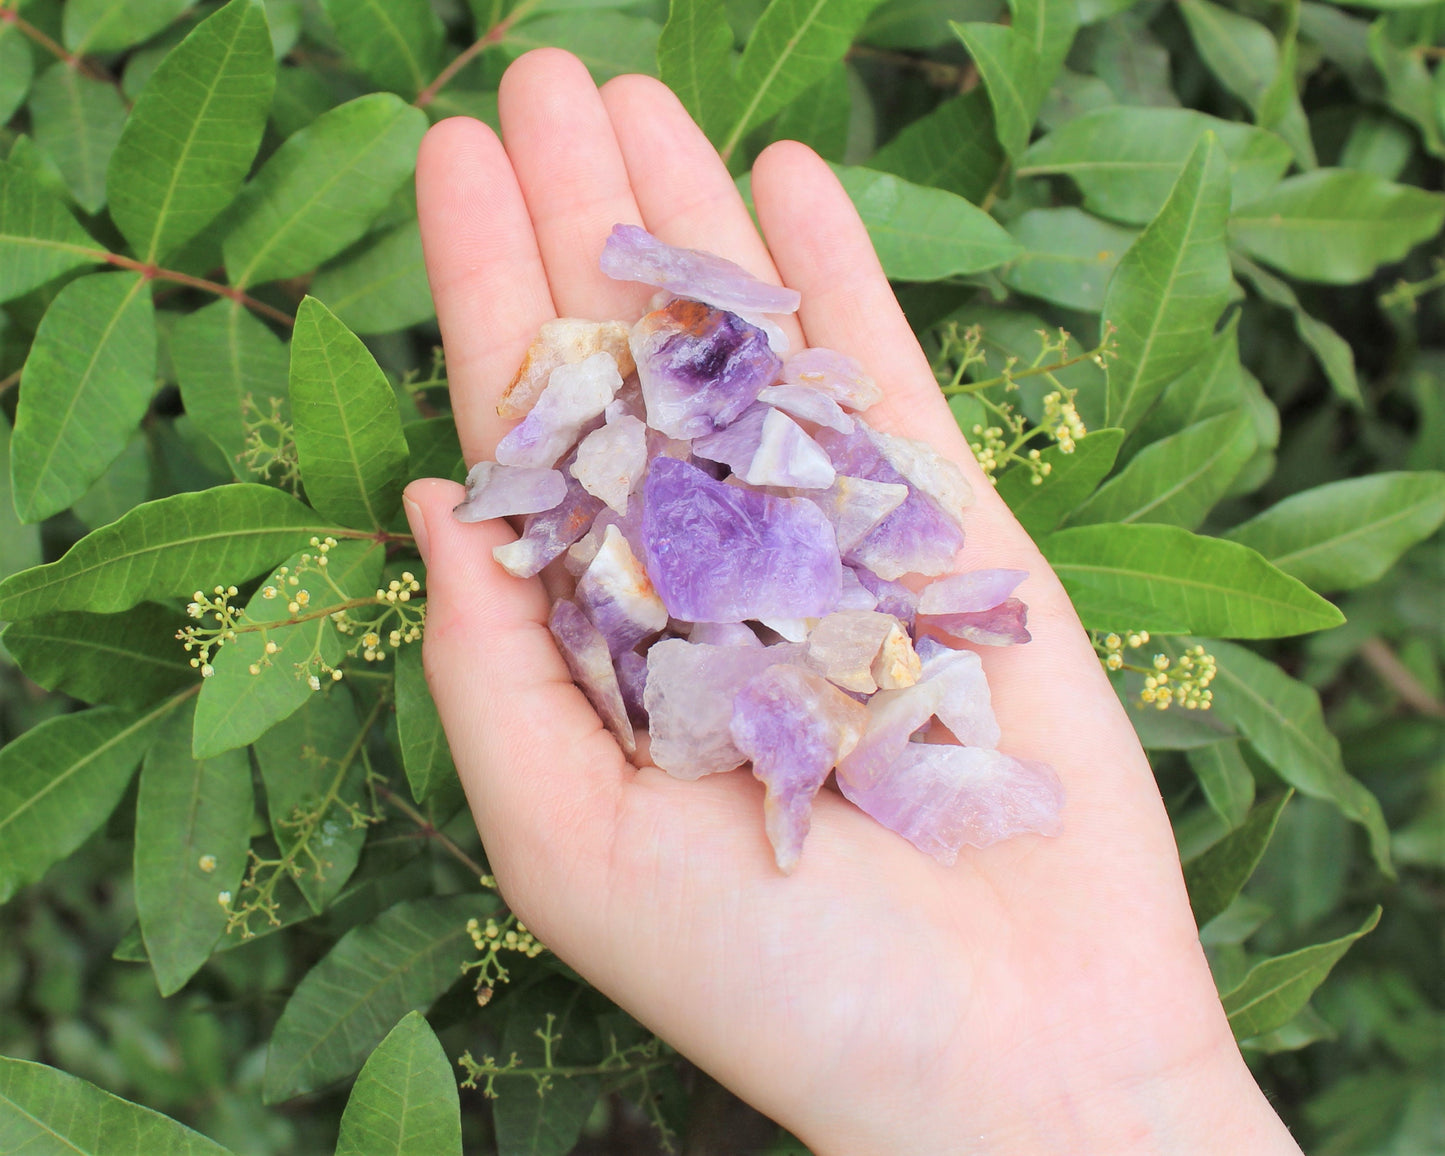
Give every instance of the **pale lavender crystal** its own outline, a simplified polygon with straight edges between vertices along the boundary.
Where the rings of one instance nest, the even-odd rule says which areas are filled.
[[[769,347],[765,334],[734,315],[690,300],[679,299],[643,317],[634,328],[630,338],[646,403],[648,424],[673,438],[685,440],[704,436],[733,422],[776,377],[782,362]]]
[[[554,603],[548,622],[549,628],[574,679],[589,699],[604,723],[627,753],[636,751],[635,736],[606,641],[601,632],[574,603],[564,599]]]
[[[502,567],[515,576],[525,578],[534,576],[587,532],[594,519],[605,507],[602,501],[587,493],[564,467],[566,494],[559,504],[547,510],[527,517],[522,535],[517,541],[493,548],[493,555]]]
[[[614,279],[641,282],[727,310],[773,313],[791,313],[798,310],[801,298],[795,290],[766,284],[735,263],[707,252],[670,246],[638,226],[618,224],[614,227],[604,247],[601,259],[601,270]]]
[[[807,639],[811,623],[817,619],[791,618],[764,618],[759,620],[763,626],[773,631],[786,641],[791,642],[803,642]]]
[[[915,620],[918,595],[903,583],[882,578],[863,566],[851,565],[845,567],[877,600],[874,608],[897,618],[908,628],[912,629]]]
[[[958,464],[939,453],[935,448],[925,441],[892,435],[873,429],[865,424],[863,430],[890,465],[900,473],[909,484],[922,491],[962,529],[964,511],[973,501],[973,490]]]
[[[1010,597],[996,606],[981,612],[942,615],[919,619],[919,626],[931,628],[959,639],[983,645],[1000,646],[1027,643],[1031,638],[1027,625],[1027,605],[1018,599]]]
[[[907,743],[885,775],[869,783],[858,783],[839,773],[838,783],[845,796],[880,823],[899,834],[946,866],[953,866],[962,845],[981,847],[1024,833],[1057,834],[1061,828],[1062,784],[1048,764],[1016,759],[995,750],[926,743]]]
[[[842,586],[837,610],[875,610],[878,605],[878,598],[866,587],[852,568],[845,566],[842,571]]]
[[[498,443],[495,456],[498,463],[517,466],[551,466],[572,447],[587,424],[601,415],[623,384],[616,361],[609,353],[599,352],[578,363],[562,365],[553,371],[546,387],[526,417]]]
[[[647,661],[645,656],[634,651],[627,651],[615,656],[614,666],[621,693],[629,719],[635,728],[646,729],[648,722],[643,698],[647,672]]]
[[[696,623],[687,637],[695,644],[706,644],[718,646],[742,646],[757,649],[762,648],[763,644],[754,631],[743,623],[704,623]]]
[[[521,365],[496,408],[503,418],[514,419],[525,417],[548,384],[552,371],[564,364],[575,364],[601,351],[606,351],[614,357],[624,379],[635,369],[628,343],[629,326],[619,321],[599,322],[569,318],[555,318],[542,324]]]
[[[647,467],[646,426],[637,417],[621,415],[589,434],[579,444],[576,459],[570,471],[588,492],[601,499],[620,515],[627,512],[629,495],[639,485]]]
[[[459,521],[470,523],[489,519],[541,512],[559,504],[566,495],[566,480],[560,471],[548,468],[512,467],[482,460],[472,467],[466,479],[466,498],[452,511]]]
[[[576,601],[605,637],[610,651],[614,656],[631,649],[644,639],[663,630],[668,624],[667,610],[653,589],[644,569],[616,525],[608,525],[602,544],[576,587]]]
[[[764,648],[696,644],[680,639],[665,639],[650,646],[644,704],[649,718],[650,752],[654,764],[675,777],[690,780],[739,767],[747,759],[733,741],[730,731],[733,699],[744,684],[771,665],[801,662],[803,645],[786,643]]]
[[[654,460],[645,482],[642,526],[643,556],[650,579],[672,616],[689,621],[738,622],[752,619],[819,617],[836,607],[841,591],[841,566],[832,529],[817,507],[804,499],[781,498],[717,482],[697,467],[668,458]]]
[[[742,475],[749,467],[762,441],[764,423],[770,411],[768,407],[754,404],[726,427],[694,440],[691,444],[692,453],[697,457],[727,465],[735,474]]]
[[[821,391],[841,405],[857,411],[867,409],[882,399],[882,391],[855,359],[826,348],[812,347],[800,351],[787,359],[781,372],[784,384],[804,386]]]
[[[734,696],[730,732],[736,747],[752,761],[753,775],[765,785],[765,826],[779,869],[789,874],[796,865],[809,829],[812,801],[838,760],[856,745],[868,720],[866,709],[818,676],[796,665],[773,666],[749,680]]]
[[[846,553],[856,547],[868,533],[907,499],[910,491],[906,483],[878,482],[839,473],[825,492],[799,495],[815,502],[833,524],[840,552]]]
[[[931,583],[920,593],[917,614],[929,616],[974,613],[990,609],[1004,602],[1028,575],[1028,571],[1007,569],[981,569],[948,576]]]
[[[768,404],[797,418],[846,433],[852,433],[856,422],[830,397],[817,389],[795,385],[782,385],[765,388],[758,395],[758,401]]]
[[[751,485],[784,487],[800,489],[825,489],[833,484],[836,475],[827,455],[815,441],[784,413],[776,409],[767,409],[761,432],[760,444],[742,478]]]

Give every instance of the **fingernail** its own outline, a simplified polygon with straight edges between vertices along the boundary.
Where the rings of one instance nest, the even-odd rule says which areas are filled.
[[[429,562],[429,549],[425,516],[420,506],[409,498],[403,495],[403,505],[417,549],[424,564]]]

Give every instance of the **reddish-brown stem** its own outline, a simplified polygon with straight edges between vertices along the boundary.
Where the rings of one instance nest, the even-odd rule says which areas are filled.
[[[92,78],[107,83],[114,84],[114,79],[86,61],[80,56],[70,52],[42,31],[21,17],[15,9],[7,5],[0,7],[0,23],[12,24],[22,34],[71,67]]]
[[[376,792],[389,804],[408,818],[416,825],[421,836],[435,843],[468,869],[472,875],[479,878],[487,874],[485,869],[431,822],[419,811],[386,784],[378,781],[375,785]]]
[[[112,265],[138,272],[148,280],[158,280],[171,282],[206,291],[229,299],[286,326],[294,326],[294,317],[252,297],[236,288],[181,272],[158,267],[117,253],[107,251],[99,254],[100,259]]]
[[[449,63],[418,95],[412,104],[418,108],[426,108],[444,87],[469,63],[488,47],[500,42],[519,18],[525,14],[535,0],[524,0],[513,12],[493,26]]]
[[[17,369],[2,379],[0,379],[0,393],[4,392],[20,381],[22,371]]]

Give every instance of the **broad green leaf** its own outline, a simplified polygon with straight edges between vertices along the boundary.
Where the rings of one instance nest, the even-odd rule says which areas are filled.
[[[1208,350],[1188,371],[1168,386],[1155,404],[1132,432],[1124,455],[1130,456],[1146,445],[1208,418],[1234,411],[1242,407],[1243,385],[1238,343],[1240,313],[1236,310],[1219,332],[1213,335]]]
[[[1086,437],[1077,442],[1073,454],[1063,454],[1059,446],[1053,445],[1042,451],[1041,460],[1052,468],[1039,485],[1033,485],[1031,472],[1022,468],[1008,470],[999,480],[997,490],[1025,530],[1033,537],[1037,538],[1051,531],[1069,514],[1082,504],[1111,469],[1124,435],[1121,429],[1090,430]]]
[[[49,866],[75,851],[107,817],[123,795],[133,773],[154,736],[154,725],[176,706],[183,695],[168,700],[144,713],[134,713],[107,706],[48,719],[0,748],[0,902],[6,901],[23,885],[39,880]]]
[[[1108,370],[1108,423],[1128,430],[1143,416],[1165,387],[1207,352],[1213,327],[1227,299],[1231,279],[1223,234],[1231,198],[1222,146],[1211,133],[1201,136],[1163,208],[1124,256],[1108,286],[1103,313],[1105,323],[1115,326],[1115,356]]]
[[[454,420],[449,414],[445,416],[407,423],[403,428],[409,447],[407,478],[434,477],[448,478],[454,481],[463,481],[467,473]]]
[[[772,0],[754,25],[737,67],[739,106],[719,146],[722,156],[727,160],[750,130],[770,119],[794,98],[814,84],[842,58],[878,0]]]
[[[974,203],[982,201],[998,177],[1005,159],[994,132],[993,121],[986,94],[978,88],[940,103],[933,111],[911,122],[866,162],[869,168],[889,172],[915,184],[941,188]]]
[[[367,335],[400,331],[432,320],[435,314],[423,255],[418,222],[412,221],[365,241],[359,249],[344,255],[319,272],[310,285],[309,294],[320,301],[351,331]]]
[[[1082,526],[1057,531],[1041,540],[1039,546],[1060,577],[1088,629],[1114,629],[1124,624],[1161,633],[1197,632],[1241,638],[1279,637],[1330,628],[1344,621],[1338,609],[1301,583],[1278,570],[1252,550],[1221,539],[1195,535],[1177,526],[1142,524]],[[1146,621],[1125,615],[1122,621],[1112,608],[1121,602],[1150,616]]]
[[[946,22],[950,20],[962,21],[991,19],[998,15],[1001,5],[995,0],[884,0],[872,12],[857,37],[861,43],[878,48],[907,49],[937,48],[954,43],[954,37]]]
[[[0,301],[7,301],[27,293],[73,269],[102,259],[103,249],[83,230],[64,206],[53,198],[37,178],[12,162],[0,163]]]
[[[201,23],[160,63],[138,98],[109,162],[106,185],[111,217],[143,262],[156,263],[193,237],[232,201],[246,176],[260,142],[274,90],[275,64],[261,0],[233,0]]]
[[[163,1114],[124,1100],[59,1069],[24,1060],[0,1057],[0,1151],[48,1156],[53,1153],[69,1156],[229,1156],[228,1150]]]
[[[658,74],[714,143],[720,143],[735,120],[742,97],[733,75],[733,32],[728,23],[725,6],[713,0],[671,0],[668,20],[661,33],[657,49]]]
[[[270,414],[271,400],[286,400],[289,369],[287,347],[264,322],[236,302],[220,299],[178,320],[170,334],[170,355],[187,413],[224,453],[234,473],[242,477],[250,476],[241,460],[246,440],[244,419],[248,396],[257,414]]]
[[[1270,1055],[1299,1050],[1321,1040],[1335,1039],[1337,1035],[1335,1028],[1318,1013],[1309,1003],[1279,1028],[1259,1036],[1245,1038],[1239,1041],[1241,1049]]]
[[[1383,472],[1327,484],[1290,496],[1225,535],[1260,552],[1282,570],[1319,590],[1352,589],[1378,580],[1408,548],[1430,536],[1445,520],[1445,472]]]
[[[1231,829],[1239,827],[1248,815],[1255,796],[1255,780],[1237,740],[1227,740],[1189,749],[1187,759],[1211,808]]]
[[[152,493],[152,454],[150,442],[143,427],[135,433],[122,451],[106,470],[72,506],[71,511],[87,528],[94,529],[113,522],[131,509],[147,500]]]
[[[417,149],[427,125],[426,116],[390,93],[371,93],[331,109],[288,138],[242,190],[227,217],[232,225],[223,245],[225,265],[232,283],[240,287],[308,272],[361,237],[413,171]]]
[[[351,1074],[406,1012],[425,1010],[460,977],[460,964],[475,955],[466,926],[468,918],[483,918],[496,910],[496,899],[484,893],[419,899],[396,904],[375,919],[348,932],[296,987],[273,1031],[267,1055],[263,1098],[270,1104],[326,1086]]]
[[[1386,18],[1371,24],[1368,37],[1369,54],[1385,83],[1386,99],[1390,106],[1418,129],[1427,151],[1437,157],[1445,155],[1445,118],[1440,115],[1436,99],[1440,84],[1438,67],[1433,87],[1430,73],[1420,55],[1398,46],[1391,39]]]
[[[440,787],[455,780],[456,772],[447,739],[424,676],[420,645],[404,645],[396,654],[395,696],[398,732],[403,762],[413,797],[420,804]]]
[[[440,70],[445,30],[428,0],[323,0],[323,6],[350,61],[378,86],[412,99],[430,82]]]
[[[308,499],[318,510],[348,525],[381,529],[396,512],[405,481],[408,451],[400,420],[396,397],[387,378],[363,343],[314,297],[306,298],[298,313],[292,346],[289,391],[297,448]]]
[[[39,525],[22,523],[16,513],[10,491],[9,448],[12,430],[0,427],[0,580],[17,572],[39,565],[43,558]]]
[[[1237,411],[1206,419],[1143,448],[1120,473],[1106,483],[1066,521],[1066,525],[1148,522],[1167,523],[1194,530],[1223,496],[1257,446],[1249,413]]]
[[[23,102],[29,90],[33,73],[33,59],[28,42],[14,23],[0,21],[0,123],[6,123]]]
[[[336,1156],[462,1156],[462,1138],[459,1095],[451,1063],[435,1034],[419,1011],[404,1016],[366,1061],[353,1088],[341,1120]]]
[[[196,711],[194,755],[203,759],[252,742],[306,703],[314,693],[311,679],[331,681],[329,670],[339,665],[345,647],[327,610],[346,609],[346,600],[374,596],[385,550],[378,542],[345,541],[330,551],[324,575],[311,570],[295,587],[287,583],[302,566],[300,553],[286,560],[288,576],[275,575],[253,595],[245,607],[245,623],[258,629],[238,631],[238,637],[222,646],[212,657],[213,674],[204,681]],[[279,592],[268,599],[267,588]],[[268,644],[278,649],[268,654]]]
[[[1000,144],[1010,157],[1019,158],[1028,147],[1030,135],[1048,86],[1043,64],[1031,41],[1013,28],[999,24],[975,23],[951,25],[977,66],[988,95]]]
[[[1072,207],[1027,210],[1008,224],[1008,230],[1024,251],[999,274],[1005,283],[1019,292],[1039,297],[1063,306],[1089,312],[1099,312],[1104,305],[1106,287],[1124,252],[1133,244],[1138,234]]]
[[[1318,165],[1309,124],[1300,98],[1297,78],[1299,57],[1298,38],[1302,0],[1286,0],[1286,25],[1281,34],[1279,49],[1279,63],[1273,78],[1262,93],[1256,111],[1256,119],[1261,127],[1275,131],[1289,143],[1301,169],[1312,169]]]
[[[247,866],[250,826],[254,807],[250,760],[245,750],[232,751],[203,762],[191,756],[193,705],[189,702],[164,722],[143,763],[137,800],[134,866],[135,901],[146,950],[163,997],[177,992],[208,959],[228,920],[219,897],[237,890]]]
[[[117,51],[145,41],[168,25],[190,6],[193,0],[68,0],[64,6],[63,39],[66,47],[76,55]]]
[[[839,61],[820,81],[785,108],[768,128],[769,135],[776,140],[795,140],[806,144],[826,160],[841,164],[848,151],[850,127],[854,119],[854,98],[849,65]]]
[[[1327,801],[1368,831],[1373,856],[1382,871],[1391,876],[1389,832],[1376,797],[1344,770],[1338,741],[1326,726],[1318,694],[1311,687],[1288,676],[1276,665],[1245,648],[1225,642],[1204,640],[1205,647],[1217,660],[1217,671],[1213,686],[1213,711],[1227,724],[1236,727],[1285,782],[1303,794]]]
[[[992,218],[962,198],[942,190],[915,185],[894,176],[859,167],[837,166],[833,168],[862,218],[884,270],[891,280],[927,281],[994,268],[1017,255],[1020,247]]]
[[[1179,108],[1180,101],[1174,90],[1170,53],[1150,29],[1151,16],[1136,6],[1133,11],[1121,14],[1121,18],[1107,21],[1093,28],[1081,47],[1076,63],[1104,82],[1116,99],[1114,103],[1151,108]],[[1083,6],[1097,0],[1083,0],[1080,16],[1084,18]]]
[[[1078,26],[1078,5],[1075,0],[1010,0],[1009,6],[1012,13],[1012,28],[1028,42],[1038,58],[1042,72],[1041,83],[1045,89],[1051,84],[1070,49]]]
[[[1445,219],[1445,195],[1387,181],[1372,174],[1348,169],[1322,169],[1289,178],[1265,195],[1236,206],[1229,223],[1230,241],[1241,250],[1297,279],[1344,285],[1368,279],[1379,265],[1402,259],[1412,247],[1438,234]]]
[[[86,702],[140,710],[196,682],[198,677],[175,634],[186,619],[174,609],[146,602],[127,611],[106,615],[81,612],[50,614],[9,624],[0,639],[28,678],[49,690],[61,692]],[[118,669],[124,669],[124,678],[115,677]]]
[[[116,88],[84,74],[63,62],[56,62],[36,79],[29,104],[32,132],[36,143],[54,160],[77,204],[90,213],[97,213],[106,203],[105,172],[121,134],[127,111]]]
[[[282,855],[292,855],[300,872],[294,881],[314,913],[324,911],[342,890],[355,868],[366,838],[366,824],[354,819],[364,805],[366,768],[360,752],[366,737],[358,721],[350,696],[343,687],[331,686],[324,692],[311,695],[295,712],[259,737],[255,745],[256,758],[266,790],[267,808],[272,831]]]
[[[1158,215],[1171,193],[1184,166],[1204,132],[1213,131],[1224,152],[1234,205],[1261,196],[1275,185],[1290,163],[1290,149],[1277,135],[1250,126],[1222,121],[1191,110],[1118,106],[1089,113],[1071,121],[1034,143],[1020,160],[1016,176],[1068,175],[1084,193],[1084,207],[1102,216],[1128,224],[1146,224]]]
[[[1275,1030],[1291,1020],[1305,1007],[1311,995],[1355,941],[1372,931],[1379,921],[1381,909],[1377,907],[1356,931],[1337,939],[1266,960],[1254,966],[1239,985],[1222,996],[1222,1002],[1236,1039],[1248,1039]]]
[[[1255,870],[1272,836],[1280,814],[1294,792],[1288,791],[1251,809],[1245,804],[1248,815],[1238,827],[1199,855],[1184,864],[1184,877],[1198,926],[1202,928],[1228,908]],[[1201,748],[1190,753],[1191,765],[1195,759],[1215,748]],[[1238,754],[1238,743],[1227,743],[1219,745]]]
[[[176,495],[141,505],[114,523],[90,533],[54,563],[21,572],[0,583],[0,619],[15,620],[69,609],[108,613],[127,609],[148,598],[189,597],[197,588],[246,581],[279,557],[302,548],[312,536],[347,534],[287,494],[269,486],[241,484]]]
[[[656,74],[661,26],[647,17],[612,11],[593,11],[544,16],[513,26],[502,43],[503,49],[515,55],[543,46],[561,47],[577,55],[598,83],[624,73]]]
[[[1397,180],[1410,160],[1415,148],[1415,133],[1396,117],[1382,112],[1364,110],[1352,120],[1349,133],[1340,151],[1338,166],[1369,172],[1388,180]]]

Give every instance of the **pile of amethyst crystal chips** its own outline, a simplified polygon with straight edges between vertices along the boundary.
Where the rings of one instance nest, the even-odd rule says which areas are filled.
[[[669,247],[638,227],[616,226],[601,257],[607,275],[659,287],[653,310],[635,324],[559,319],[544,324],[498,409],[521,421],[469,475],[460,520],[525,516],[521,538],[494,551],[505,570],[525,579],[554,566],[575,593],[554,603],[549,625],[573,675],[625,752],[636,750],[634,727],[649,731],[651,761],[676,778],[694,779],[749,764],[766,787],[765,826],[781,870],[792,871],[808,831],[813,798],[834,771],[842,793],[867,814],[947,865],[965,843],[981,847],[1023,832],[1055,833],[1063,794],[1052,768],[998,752],[999,731],[979,656],[950,642],[998,645],[1026,642],[1025,606],[1011,594],[1027,574],[1010,570],[955,571],[971,489],[958,467],[923,443],[879,433],[857,415],[882,398],[880,390],[853,359],[819,347],[790,352],[783,332],[765,315],[795,312],[799,294],[762,283],[734,264],[711,254]]]

